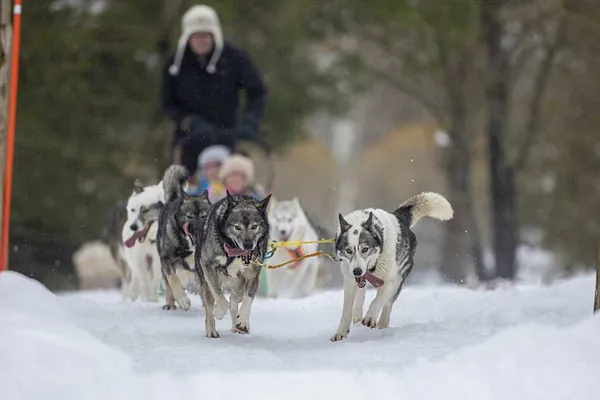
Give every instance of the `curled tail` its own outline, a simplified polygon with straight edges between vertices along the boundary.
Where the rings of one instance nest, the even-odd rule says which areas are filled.
[[[453,211],[452,207],[445,197],[437,193],[431,192],[424,192],[411,197],[400,205],[393,213],[398,218],[408,223],[412,229],[422,217],[428,217],[444,221],[451,219],[453,216]]]
[[[166,202],[171,201],[184,196],[185,191],[187,185],[188,173],[185,167],[178,165],[171,165],[165,172],[162,181],[163,188]]]

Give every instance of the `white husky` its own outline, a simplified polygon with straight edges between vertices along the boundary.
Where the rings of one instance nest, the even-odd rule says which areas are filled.
[[[123,251],[123,256],[131,271],[131,278],[127,287],[123,289],[123,296],[134,301],[138,296],[147,301],[158,301],[158,291],[162,277],[160,261],[157,250],[156,239],[158,227],[158,216],[164,203],[164,192],[161,180],[157,185],[141,186],[137,180],[133,192],[126,204],[127,219],[122,229]]]
[[[319,271],[322,265],[322,259],[318,257],[312,257],[301,260],[280,268],[267,271],[267,295],[272,298],[278,297],[280,294],[284,293],[291,297],[303,297],[313,294],[318,286]],[[315,241],[320,239],[315,228],[310,223],[297,198],[287,201],[278,201],[272,198],[269,212],[270,234],[270,241],[289,241]],[[274,265],[296,259],[301,256],[313,253],[318,251],[319,245],[315,244],[294,245],[278,248],[271,259],[266,260],[270,265]]]

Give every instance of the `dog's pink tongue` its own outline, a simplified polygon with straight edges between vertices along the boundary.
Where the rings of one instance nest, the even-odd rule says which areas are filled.
[[[233,257],[246,256],[251,254],[253,250],[243,250],[236,247],[237,248],[231,248],[225,244],[223,245],[224,249],[228,257]]]
[[[368,271],[364,276],[360,277],[355,277],[355,279],[356,283],[359,288],[364,288],[366,284],[367,280],[373,287],[378,288],[384,285],[384,280],[380,279]]]
[[[137,231],[133,233],[131,237],[124,242],[125,245],[129,248],[133,247],[140,236],[143,235],[143,231]]]

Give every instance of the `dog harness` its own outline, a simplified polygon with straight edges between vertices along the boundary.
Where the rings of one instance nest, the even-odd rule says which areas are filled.
[[[285,248],[294,261],[295,260],[296,260],[287,267],[290,269],[295,269],[299,267],[300,266],[300,262],[296,261],[304,257],[304,252],[302,248],[302,246],[300,246],[294,249],[287,248]]]

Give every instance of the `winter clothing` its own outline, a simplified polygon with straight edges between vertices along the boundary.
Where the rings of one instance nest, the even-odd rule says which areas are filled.
[[[221,144],[233,149],[239,138],[252,138],[258,134],[259,124],[265,110],[267,91],[260,74],[248,55],[243,51],[223,41],[219,20],[214,10],[206,6],[194,6],[182,17],[182,32],[176,54],[171,56],[164,67],[161,91],[161,102],[162,110],[176,125],[173,146],[182,146],[182,164],[193,174],[196,170],[198,154],[209,145]],[[190,48],[188,44],[189,36],[196,32],[211,32],[215,40],[213,50],[205,57],[198,57]],[[246,104],[240,116],[239,91],[246,92]]]
[[[222,166],[219,172],[219,179],[223,181],[231,174],[236,172],[241,173],[246,177],[248,185],[252,185],[254,182],[254,164],[251,159],[238,154],[234,154],[227,159]]]
[[[208,147],[201,152],[198,158],[198,165],[201,169],[207,164],[211,162],[218,162],[222,164],[227,160],[231,153],[230,149],[225,146],[221,145],[216,145]]]
[[[215,146],[210,146],[203,150],[198,157],[198,166],[200,173],[198,181],[198,186],[188,192],[192,195],[199,195],[205,190],[209,189],[210,185],[221,185],[219,181],[213,182],[209,181],[207,177],[203,175],[203,170],[208,163],[216,162],[223,164],[230,154],[230,151],[228,147],[221,145],[213,145]]]
[[[180,70],[182,61],[190,36],[195,33],[202,32],[212,33],[215,47],[206,69],[207,73],[214,74],[216,71],[216,65],[223,49],[224,43],[220,22],[216,13],[211,7],[204,5],[198,5],[189,9],[182,17],[181,26],[182,33],[179,39],[177,50],[172,63],[169,68],[170,75],[177,75]]]
[[[254,184],[254,165],[251,159],[239,154],[233,154],[223,164],[219,172],[219,178],[221,182],[218,184],[211,184],[209,187],[209,198],[213,203],[225,197],[226,195],[226,190],[233,194],[239,194],[248,195],[260,199],[262,194],[257,189],[258,186]],[[233,173],[240,173],[244,175],[247,183],[246,190],[240,193],[236,193],[224,186],[224,183],[227,177]]]

